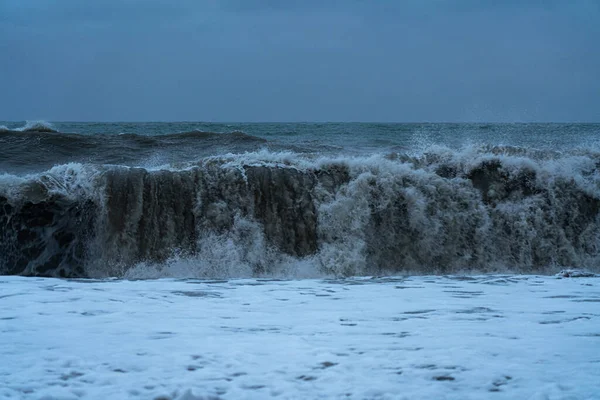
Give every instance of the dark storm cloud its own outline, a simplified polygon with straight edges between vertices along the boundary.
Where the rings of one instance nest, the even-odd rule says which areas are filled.
[[[332,0],[274,1],[210,0],[205,1],[129,0],[80,1],[4,0],[0,3],[0,92],[0,119],[101,120],[219,120],[224,121],[320,120],[443,121],[472,120],[522,121],[600,120],[600,23],[600,9],[598,1],[443,1],[390,1]]]

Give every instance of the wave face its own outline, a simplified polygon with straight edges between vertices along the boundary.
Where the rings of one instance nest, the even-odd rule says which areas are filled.
[[[161,276],[216,277],[335,275],[341,276],[390,273],[441,273],[506,271],[536,273],[552,272],[564,266],[600,270],[600,153],[589,150],[545,151],[512,146],[471,146],[456,150],[438,146],[420,155],[325,156],[311,157],[290,152],[257,151],[238,155],[207,157],[179,168],[155,169],[71,163],[57,166],[43,173],[29,176],[0,175],[0,273],[74,277],[157,277]]]

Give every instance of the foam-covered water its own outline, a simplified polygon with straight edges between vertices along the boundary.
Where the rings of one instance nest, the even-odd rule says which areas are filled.
[[[571,270],[568,278],[533,275],[438,276],[284,280],[273,279],[189,280],[164,279],[136,281],[1,277],[0,288],[0,400],[80,399],[263,400],[267,399],[432,400],[597,399],[600,388],[599,314],[600,280],[594,277],[576,277]]]
[[[598,124],[305,124],[78,124],[2,123],[7,128],[0,131],[0,273],[57,276],[190,277],[217,277],[358,275],[406,272],[417,273],[445,273],[471,271],[553,272],[563,267],[600,269],[600,152],[597,145]]]

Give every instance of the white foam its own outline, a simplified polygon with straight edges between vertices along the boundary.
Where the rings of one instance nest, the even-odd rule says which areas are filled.
[[[0,400],[169,398],[174,400],[239,399],[379,399],[383,400],[464,399],[596,399],[600,389],[599,317],[596,309],[599,283],[597,278],[557,279],[553,277],[503,275],[460,277],[371,277],[333,281],[326,280],[274,281],[248,279],[214,282],[197,280],[107,281],[66,280],[8,277],[0,279]]]
[[[93,166],[79,163],[67,163],[69,164],[58,165],[43,173],[31,174],[20,176],[9,174],[0,174],[0,194],[9,197],[13,202],[28,201],[37,201],[36,199],[41,199],[53,194],[58,194],[70,199],[75,200],[83,198],[89,198],[91,194],[96,192],[98,188],[95,178],[100,174],[100,170]]]
[[[100,276],[105,277],[107,273],[129,279],[152,279],[168,277],[173,278],[215,278],[219,279],[236,278],[249,278],[263,275],[275,278],[311,278],[328,276],[319,268],[318,262],[310,257],[302,259],[287,255],[273,248],[265,239],[262,226],[256,221],[236,216],[232,229],[226,233],[206,232],[198,239],[198,248],[195,255],[187,255],[176,251],[167,261],[160,263],[153,263],[145,262],[137,264],[133,268],[120,271],[113,268],[99,268]]]
[[[14,129],[15,131],[26,132],[30,131],[53,132],[57,132],[56,128],[50,123],[46,121],[40,120],[36,120],[34,121],[26,121],[25,125]]]

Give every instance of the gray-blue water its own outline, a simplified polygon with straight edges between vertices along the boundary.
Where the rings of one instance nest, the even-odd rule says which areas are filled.
[[[185,122],[143,123],[80,123],[76,122],[32,123],[20,122],[0,122],[0,172],[20,173],[44,170],[54,165],[72,162],[145,166],[195,161],[203,157],[231,153],[241,153],[265,149],[276,152],[289,151],[301,154],[321,155],[364,155],[374,153],[412,153],[425,151],[434,144],[456,149],[471,146],[515,146],[532,149],[559,151],[575,149],[598,149],[600,142],[600,124],[536,124],[414,123],[410,124],[392,123],[219,123]]]
[[[545,273],[568,267],[600,270],[600,124],[426,124],[327,123],[245,124],[166,123],[4,123],[0,130],[0,273],[49,276],[212,277],[356,275],[398,273],[512,272]]]

